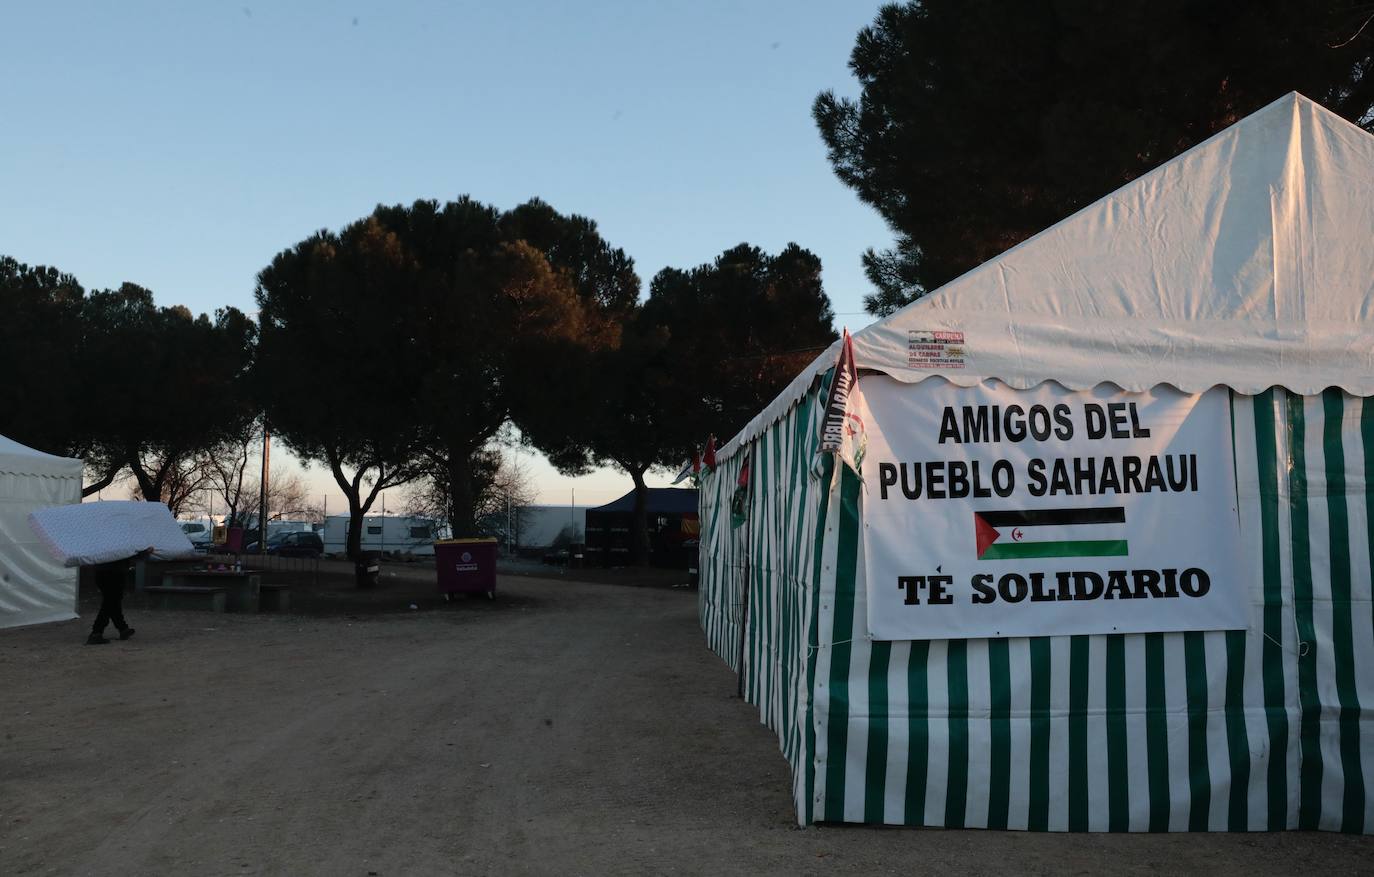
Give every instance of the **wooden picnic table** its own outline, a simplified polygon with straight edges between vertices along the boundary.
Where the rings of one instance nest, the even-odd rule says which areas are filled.
[[[174,587],[223,587],[226,592],[226,607],[228,611],[255,612],[259,610],[261,583],[261,571],[246,569],[239,571],[231,570],[167,570],[163,576],[164,584]]]

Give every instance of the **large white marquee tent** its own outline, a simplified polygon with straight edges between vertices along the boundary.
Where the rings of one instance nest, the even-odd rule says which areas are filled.
[[[0,436],[0,629],[77,618],[77,569],[63,567],[33,531],[28,521],[28,515],[38,509],[81,502],[83,463],[79,460],[49,455]]]
[[[880,641],[870,636],[864,544],[871,493],[853,471],[830,460],[813,475],[817,436],[839,345],[819,358],[717,455],[719,466],[701,485],[701,622],[710,646],[736,670],[792,767],[798,823],[833,821],[1043,830],[1374,830],[1374,615],[1371,591],[1374,509],[1365,478],[1374,454],[1374,137],[1296,94],[1286,97],[852,338],[861,387],[1042,388],[1047,381],[1075,391],[1107,386],[1124,397],[1170,387],[1186,395],[1227,387],[1242,562],[1232,572],[1247,596],[1244,629]],[[730,504],[745,459],[751,461],[747,524],[732,526]],[[928,341],[955,338],[945,358],[930,358]]]

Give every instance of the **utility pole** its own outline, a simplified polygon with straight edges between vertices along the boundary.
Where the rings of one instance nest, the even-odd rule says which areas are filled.
[[[263,441],[260,484],[260,496],[258,530],[258,554],[265,554],[267,538],[267,501],[270,466],[270,431],[267,423],[264,418],[263,431]]]

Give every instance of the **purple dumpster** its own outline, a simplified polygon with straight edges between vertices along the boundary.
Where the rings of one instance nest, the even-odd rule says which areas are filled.
[[[449,600],[454,593],[485,593],[489,599],[494,598],[497,543],[494,538],[441,540],[435,543],[435,552],[439,591]]]

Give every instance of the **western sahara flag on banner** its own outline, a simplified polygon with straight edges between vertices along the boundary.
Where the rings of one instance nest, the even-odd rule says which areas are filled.
[[[980,560],[997,560],[1031,558],[1116,557],[1129,555],[1129,544],[1125,536],[1125,508],[1118,506],[1101,508],[1080,508],[1005,510],[974,512],[973,519],[977,555]]]
[[[819,476],[821,469],[822,454],[833,453],[856,473],[860,473],[867,448],[866,409],[859,383],[850,334],[844,329],[842,344],[827,398],[817,453],[813,469]]]

